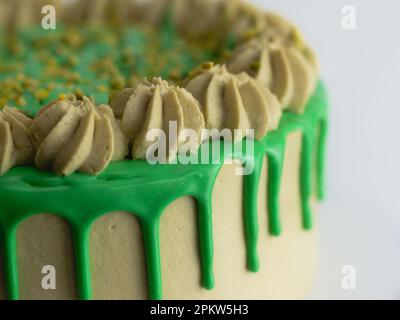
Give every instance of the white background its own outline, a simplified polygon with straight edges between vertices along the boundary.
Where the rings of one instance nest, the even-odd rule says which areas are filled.
[[[282,14],[298,25],[319,57],[322,77],[326,84],[330,95],[330,129],[328,159],[328,198],[320,213],[322,246],[322,265],[318,283],[312,298],[400,298],[400,108],[400,7],[400,0],[250,0],[259,7]],[[341,286],[341,267],[346,264],[353,265],[356,270],[356,290],[345,291]],[[342,28],[343,8],[347,4],[356,8],[356,30],[346,30]]]

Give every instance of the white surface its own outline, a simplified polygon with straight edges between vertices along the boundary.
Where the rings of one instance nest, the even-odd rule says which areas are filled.
[[[317,298],[400,298],[400,107],[399,103],[400,81],[400,44],[397,33],[400,29],[400,0],[379,0],[250,0],[261,7],[282,14],[299,26],[319,57],[322,77],[327,85],[331,99],[328,174],[328,198],[321,211],[322,263],[318,284],[312,297]],[[357,273],[357,290],[347,292],[341,288],[341,267],[346,264],[355,265]],[[356,30],[343,30],[342,25],[342,8],[346,5],[353,5],[356,10],[357,26]]]
[[[316,299],[400,299],[400,237],[397,226],[388,218],[382,215],[380,209],[364,199],[360,199],[356,195],[334,188],[330,188],[331,200],[322,205],[319,216],[321,226],[320,231],[320,266],[315,287],[309,298]],[[342,267],[348,265],[354,267],[355,273],[355,290],[345,290],[342,286]]]

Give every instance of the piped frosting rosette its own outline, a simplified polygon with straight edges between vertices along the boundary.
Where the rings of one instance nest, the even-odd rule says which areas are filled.
[[[72,96],[67,99],[55,101],[40,110],[38,114],[34,119],[29,131],[36,151],[35,156],[35,164],[39,169],[52,170],[59,175],[68,175],[77,171],[93,175],[99,173],[105,169],[111,161],[122,160],[128,153],[128,140],[122,133],[110,107],[103,105],[95,107],[93,101],[86,97],[79,100]]]
[[[226,27],[229,27],[237,15],[239,0],[173,0],[173,16],[175,24],[180,31],[194,37],[202,37],[226,32]]]
[[[6,25],[10,27],[18,27],[36,24],[40,23],[43,17],[42,8],[47,5],[51,5],[55,7],[57,14],[57,18],[66,23],[100,23],[105,21],[117,24],[135,21],[152,24],[159,23],[163,18],[167,10],[168,0],[0,0],[0,25]]]
[[[130,22],[134,21],[138,22],[159,23],[162,19],[166,11],[168,0],[83,0],[71,0],[63,4],[63,15],[64,21],[76,23],[86,22],[93,23],[100,23],[104,21],[119,24],[122,22]]]
[[[218,65],[214,66],[209,65],[198,70],[193,74],[189,78],[186,82],[186,88],[201,104],[207,128],[220,130],[227,129],[231,129],[233,140],[237,141],[245,137],[248,129],[254,129],[254,139],[260,139],[264,137],[268,131],[277,129],[281,115],[281,109],[278,101],[268,88],[244,73],[237,75],[228,72],[225,66]]]
[[[12,28],[25,26],[40,23],[43,17],[42,10],[43,6],[49,5],[54,6],[56,10],[60,8],[61,0],[28,0],[30,1],[22,0],[0,0],[0,26],[7,26]]]
[[[198,102],[189,92],[182,88],[171,85],[159,78],[156,78],[151,81],[146,80],[138,85],[135,89],[124,89],[116,96],[111,105],[117,118],[121,119],[121,127],[123,131],[132,141],[132,155],[133,159],[147,159],[147,154],[150,146],[155,143],[148,137],[148,133],[153,129],[156,131],[165,133],[166,140],[164,153],[166,157],[165,161],[169,162],[173,160],[179,151],[181,146],[188,142],[182,137],[183,131],[188,129],[195,134],[191,138],[191,142],[190,150],[197,150],[202,141],[201,134],[204,127],[204,117],[200,110],[200,106]],[[172,122],[176,125],[175,134],[170,134]]]
[[[261,32],[266,29],[267,25],[267,20],[265,15],[260,9],[253,5],[245,1],[238,1],[236,15],[232,21],[231,28],[231,32],[235,35],[240,39],[242,39]]]
[[[30,137],[28,132],[28,128],[33,121],[15,108],[4,107],[0,112],[0,175],[2,175],[15,166],[32,164],[34,155],[33,149]]]
[[[265,31],[243,43],[236,48],[227,62],[228,69],[234,73],[246,72],[254,78],[268,86],[271,90],[278,98],[283,108],[287,108],[291,111],[297,113],[302,113],[309,99],[315,88],[318,77],[318,66],[313,53],[304,42],[300,33],[293,25],[281,17],[270,14],[266,14],[267,27]]]

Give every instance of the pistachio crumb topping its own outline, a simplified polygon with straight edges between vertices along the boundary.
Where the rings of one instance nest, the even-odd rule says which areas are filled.
[[[0,28],[0,62],[7,61],[0,65],[0,107],[6,118],[13,116],[24,119],[18,112],[7,106],[15,107],[33,117],[43,105],[45,110],[55,104],[54,113],[68,111],[77,122],[82,122],[82,133],[68,147],[69,151],[81,150],[85,145],[86,163],[75,163],[66,152],[54,166],[56,173],[67,174],[78,169],[91,173],[99,172],[110,162],[111,153],[101,150],[101,139],[90,141],[96,126],[109,134],[107,149],[112,150],[112,131],[110,121],[115,125],[111,109],[101,105],[101,113],[92,110],[95,101],[117,105],[116,101],[124,101],[126,95],[134,95],[133,88],[140,94],[154,98],[144,106],[152,112],[142,118],[147,121],[136,125],[147,128],[159,122],[165,102],[177,112],[180,123],[188,123],[198,129],[204,126],[203,122],[194,123],[196,116],[199,121],[204,115],[206,126],[213,128],[245,129],[254,127],[257,140],[278,126],[282,109],[301,114],[315,87],[318,77],[318,65],[316,57],[297,28],[283,17],[263,12],[241,0],[174,0],[175,6],[166,14],[166,7],[153,4],[146,9],[155,12],[151,17],[146,13],[127,9],[128,1],[119,3],[101,2],[94,12],[87,1],[73,7],[78,11],[62,18],[61,27],[49,32],[32,25],[31,9],[27,9],[24,19],[9,19],[7,28]],[[113,109],[118,119],[118,112],[126,111],[125,127],[129,132],[137,119],[128,116],[145,107],[139,105],[123,105]],[[143,156],[143,139],[129,136],[134,145],[133,157]],[[3,171],[15,163],[10,161],[3,163]],[[84,112],[77,115],[76,110],[84,106]],[[132,24],[132,20],[151,23]],[[22,0],[15,0],[12,5],[21,4]],[[53,159],[48,160],[44,149],[45,160],[52,164]],[[186,114],[186,108],[191,109],[192,115]],[[1,122],[5,129],[9,120]],[[21,10],[14,10],[18,16]]]

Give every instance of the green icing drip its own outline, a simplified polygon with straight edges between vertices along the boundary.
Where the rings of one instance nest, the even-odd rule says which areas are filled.
[[[89,250],[89,237],[91,225],[101,216],[110,212],[123,211],[134,213],[141,223],[146,256],[149,294],[149,299],[162,299],[162,281],[159,236],[159,222],[164,211],[170,203],[184,196],[191,196],[197,200],[198,208],[198,222],[202,275],[202,285],[208,289],[214,288],[213,261],[212,195],[215,182],[222,164],[160,165],[152,166],[144,161],[128,161],[113,162],[106,171],[96,177],[88,176],[77,173],[67,177],[58,177],[49,172],[42,172],[32,167],[18,167],[13,169],[0,179],[0,238],[4,258],[7,290],[9,299],[18,299],[18,267],[16,245],[16,230],[21,221],[35,214],[50,212],[67,220],[71,226],[74,243],[78,293],[81,299],[91,299],[92,295]],[[327,133],[327,98],[324,86],[320,82],[314,95],[311,99],[303,115],[284,113],[278,130],[268,134],[263,140],[255,142],[254,154],[243,148],[229,149],[242,151],[234,154],[221,152],[223,159],[237,158],[243,159],[254,166],[253,174],[244,177],[244,218],[247,252],[247,268],[254,273],[259,269],[257,246],[258,238],[257,193],[264,157],[268,157],[268,217],[270,234],[277,236],[281,234],[282,228],[279,218],[279,196],[286,138],[289,133],[296,131],[303,131],[303,145],[301,155],[300,186],[302,207],[303,227],[307,230],[312,227],[312,217],[309,203],[312,190],[312,176],[314,158],[317,175],[317,191],[319,199],[324,197],[324,164],[325,144]],[[241,144],[246,146],[245,139]]]

